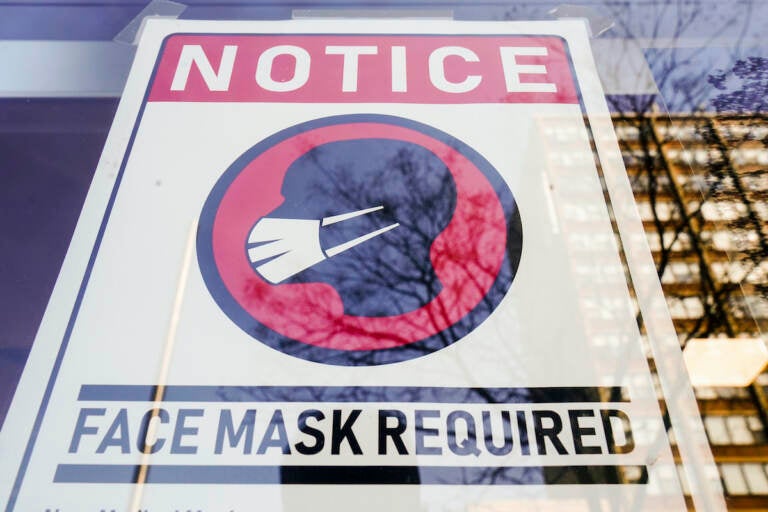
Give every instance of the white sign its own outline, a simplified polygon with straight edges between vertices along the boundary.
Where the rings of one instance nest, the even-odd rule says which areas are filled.
[[[262,510],[540,510],[546,503],[558,509],[686,510],[598,177],[602,167],[621,162],[616,145],[602,162],[591,149],[593,115],[607,115],[584,28],[579,22],[485,23],[354,21],[247,23],[161,21],[148,24],[73,241],[1,437],[0,492],[8,511],[231,511]]]

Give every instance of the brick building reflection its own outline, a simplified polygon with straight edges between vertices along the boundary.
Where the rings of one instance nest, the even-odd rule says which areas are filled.
[[[768,330],[768,119],[757,115],[669,115],[651,109],[642,115],[630,111],[614,115],[614,124],[631,184],[681,346],[694,339],[709,338],[757,338]],[[750,386],[743,388],[695,388],[698,404],[731,510],[765,510],[768,506],[768,400],[766,392],[768,373],[762,373]]]

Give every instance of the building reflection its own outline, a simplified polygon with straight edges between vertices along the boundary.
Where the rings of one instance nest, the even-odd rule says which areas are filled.
[[[764,116],[727,114],[669,115],[653,108],[638,112],[620,108],[613,118],[632,187],[672,318],[683,348],[691,339],[714,338],[759,338],[768,328],[768,162],[768,124]],[[766,438],[766,390],[768,376],[764,372],[751,386],[744,388],[695,388],[705,426],[727,495],[729,509],[762,509],[768,506],[768,445]]]

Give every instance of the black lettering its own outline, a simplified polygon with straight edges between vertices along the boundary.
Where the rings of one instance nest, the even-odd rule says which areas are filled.
[[[402,435],[405,431],[407,427],[407,420],[405,415],[402,411],[396,410],[379,410],[378,417],[378,452],[381,456],[387,454],[387,437],[391,438],[399,455],[407,455],[408,453],[405,445],[402,439]],[[396,426],[390,427],[387,424],[387,420],[394,417],[397,421]]]
[[[632,433],[630,420],[626,413],[622,411],[614,409],[609,409],[600,411],[604,431],[607,443],[609,453],[614,454],[625,454],[631,452],[635,447]],[[616,444],[611,418],[618,418],[625,425],[624,432],[625,443],[621,445]]]
[[[482,411],[483,427],[485,446],[489,453],[499,456],[508,454],[512,451],[513,445],[512,431],[510,415],[509,411],[501,411],[501,415],[503,430],[503,442],[502,446],[496,446],[493,441],[493,431],[491,423],[490,411]]]
[[[524,411],[518,411],[516,414],[517,419],[517,423],[520,436],[521,455],[530,455],[530,447],[529,442],[528,429]]]
[[[334,456],[340,454],[340,445],[346,438],[350,447],[354,455],[361,455],[362,451],[352,429],[354,423],[363,410],[358,409],[352,410],[348,418],[343,424],[341,423],[342,415],[342,411],[337,409],[333,411],[332,429],[331,452]]]
[[[307,425],[307,418],[315,418],[318,422],[323,420],[326,416],[319,410],[314,409],[303,411],[298,418],[298,425],[299,431],[312,437],[316,442],[311,446],[307,445],[302,441],[293,445],[299,453],[306,455],[313,455],[318,453],[323,449],[325,440],[323,432],[311,426]]]
[[[596,436],[596,429],[592,427],[582,427],[579,423],[579,418],[584,417],[594,417],[596,413],[592,410],[569,410],[569,418],[574,444],[574,449],[576,454],[600,454],[602,449],[598,446],[585,446],[583,443],[583,436]]]
[[[415,450],[416,454],[425,455],[442,455],[442,448],[426,446],[424,441],[426,437],[436,437],[439,433],[438,429],[424,427],[424,418],[440,418],[440,411],[436,410],[415,410]]]
[[[546,447],[545,438],[548,438],[556,450],[558,454],[563,455],[568,453],[558,436],[562,430],[562,421],[560,417],[555,411],[547,410],[532,411],[534,427],[534,432],[539,455],[546,455]],[[546,418],[552,422],[552,427],[543,427],[543,421]]]
[[[471,455],[478,455],[482,452],[477,448],[476,430],[474,418],[471,414],[465,411],[454,411],[448,414],[446,423],[447,431],[447,439],[449,448],[454,454],[462,456]],[[467,431],[467,438],[460,443],[457,442],[456,429],[456,424],[460,419],[465,423]]]

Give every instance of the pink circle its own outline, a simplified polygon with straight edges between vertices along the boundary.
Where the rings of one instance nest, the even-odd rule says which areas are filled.
[[[257,321],[283,336],[314,346],[343,350],[379,350],[405,345],[437,334],[453,325],[474,309],[486,295],[495,281],[505,257],[507,228],[503,209],[493,188],[480,170],[467,158],[451,146],[413,129],[375,122],[358,122],[315,128],[281,141],[255,157],[232,182],[223,196],[216,213],[212,233],[213,255],[223,283],[233,298]],[[451,174],[456,186],[456,206],[454,215],[447,227],[434,241],[430,249],[430,259],[443,288],[437,296],[419,309],[395,316],[369,317],[346,315],[341,298],[334,288],[325,283],[285,284],[274,285],[262,279],[253,269],[246,255],[245,242],[254,223],[274,210],[284,201],[281,189],[287,170],[294,161],[313,148],[332,142],[372,138],[406,141],[420,145],[440,158]]]

